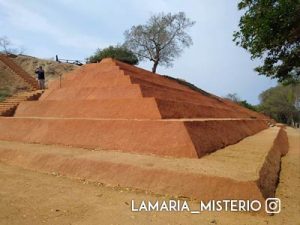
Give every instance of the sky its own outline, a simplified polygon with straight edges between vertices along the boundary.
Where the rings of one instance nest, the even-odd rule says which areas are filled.
[[[174,66],[169,68],[159,67],[157,72],[186,80],[204,90],[222,97],[230,93],[237,93],[242,100],[246,100],[252,104],[259,104],[258,96],[263,91],[277,84],[276,80],[272,80],[263,76],[259,76],[253,69],[262,62],[259,60],[251,61],[250,54],[233,42],[233,32],[238,29],[239,20],[242,14],[237,8],[238,0],[191,0],[187,1],[177,0],[119,0],[111,1],[91,0],[87,1],[67,0],[0,0],[0,36],[7,36],[15,46],[25,48],[25,54],[43,58],[54,58],[56,54],[61,58],[83,60],[93,54],[97,48],[104,48],[110,45],[122,44],[124,40],[124,31],[134,25],[145,24],[152,15],[162,12],[176,13],[182,10],[192,20],[197,23],[187,31],[193,39],[193,45],[189,48],[185,49],[182,55],[174,61]],[[150,62],[140,62],[138,66],[151,71],[152,66]]]

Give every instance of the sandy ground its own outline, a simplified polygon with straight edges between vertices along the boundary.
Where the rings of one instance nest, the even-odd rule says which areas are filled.
[[[272,216],[231,212],[231,213],[220,212],[193,214],[186,212],[131,212],[131,199],[137,202],[146,201],[162,201],[169,198],[164,196],[160,196],[140,191],[131,191],[120,188],[105,187],[101,185],[80,180],[72,179],[60,176],[40,173],[6,165],[0,163],[0,224],[14,225],[15,224],[72,224],[76,225],[103,224],[246,224],[244,225],[253,224],[300,224],[300,142],[300,132],[288,127],[288,133],[290,149],[288,154],[283,158],[280,181],[276,196],[281,199],[282,209],[281,213]],[[198,203],[189,201],[190,208],[197,209]]]

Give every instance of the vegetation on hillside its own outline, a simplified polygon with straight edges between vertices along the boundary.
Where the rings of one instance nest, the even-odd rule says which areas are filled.
[[[260,104],[256,105],[252,105],[245,100],[241,100],[237,94],[228,94],[225,98],[233,101],[247,108],[264,114],[274,119],[279,122],[292,125],[292,124],[300,122],[300,84],[296,84],[284,85],[279,84],[278,86],[270,88],[266,90],[260,94]]]
[[[86,60],[90,63],[94,63],[99,62],[103,59],[106,58],[112,58],[129,64],[134,65],[138,64],[138,59],[136,55],[131,51],[126,48],[127,47],[121,46],[110,46],[108,47],[103,49],[99,49],[91,56]]]
[[[228,94],[224,97],[224,98],[232,101],[244,107],[254,111],[258,111],[258,110],[257,106],[253,105],[249,103],[245,100],[241,100],[241,98],[235,93],[230,93]]]
[[[64,63],[60,63],[53,60],[47,59],[42,59],[30,56],[23,55],[19,55],[16,57],[12,59],[19,65],[28,73],[33,76],[37,75],[33,72],[35,71],[37,67],[42,66],[45,71],[46,80],[48,81],[49,80],[56,79],[60,76],[61,76],[65,73],[69,72],[77,68],[78,68],[78,66],[73,64]]]
[[[254,69],[261,75],[273,78],[277,78],[280,83],[296,83],[300,81],[300,0],[242,0],[238,5],[239,10],[244,10],[244,15],[240,18],[239,31],[234,32],[234,41],[240,46],[247,50],[251,53],[251,58],[264,58],[264,64]]]
[[[262,112],[267,115],[275,119],[276,121],[288,124],[292,124],[295,122],[300,122],[300,84],[295,85],[290,85],[286,86],[280,85],[269,89],[265,91],[260,94],[260,104],[258,107],[260,112]]]
[[[15,55],[12,59],[27,72],[32,76],[36,76],[34,70],[39,66],[43,66],[46,76],[46,80],[48,81],[53,79],[57,79],[61,74],[71,71],[79,66],[63,63],[59,63],[52,60],[47,60],[29,56],[21,55]],[[13,73],[10,69],[8,69],[6,65],[0,62],[0,101],[2,101],[6,98],[15,94],[19,92],[30,90],[30,86],[22,79],[18,76]]]

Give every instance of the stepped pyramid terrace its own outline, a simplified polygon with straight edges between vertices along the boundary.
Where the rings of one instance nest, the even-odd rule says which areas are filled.
[[[0,117],[0,138],[1,142],[0,155],[1,161],[31,169],[47,172],[56,171],[66,176],[81,177],[106,184],[152,191],[152,192],[199,199],[223,199],[227,198],[260,199],[274,196],[280,167],[280,159],[287,151],[287,137],[283,127],[271,126],[272,121],[263,115],[199,89],[193,88],[186,83],[150,72],[140,68],[108,58],[98,63],[85,65],[78,69],[64,75],[62,81],[55,80],[37,101],[21,101],[12,117]]]

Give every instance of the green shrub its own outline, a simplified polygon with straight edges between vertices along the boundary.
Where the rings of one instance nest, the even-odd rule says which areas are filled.
[[[106,58],[112,58],[129,64],[134,65],[138,64],[138,59],[136,55],[132,52],[126,48],[122,46],[109,46],[108,48],[100,49],[99,49],[94,53],[95,54],[91,56],[86,60],[90,63],[94,63],[99,62],[103,59]]]

